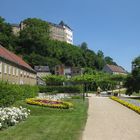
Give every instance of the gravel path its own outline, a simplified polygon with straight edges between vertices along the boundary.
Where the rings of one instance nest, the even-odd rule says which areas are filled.
[[[82,140],[140,140],[140,115],[118,103],[112,100],[107,97],[96,97],[93,95],[92,94],[90,98],[89,96],[89,104],[88,117],[84,132],[83,131],[83,135]]]

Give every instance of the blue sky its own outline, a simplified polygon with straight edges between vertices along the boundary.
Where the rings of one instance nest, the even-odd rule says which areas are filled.
[[[0,0],[0,14],[7,22],[14,23],[18,23],[23,20],[29,17],[33,18],[34,17],[53,22],[58,24],[62,20],[71,27],[74,31],[74,44],[77,45],[81,44],[83,42],[87,42],[89,48],[95,51],[102,50],[105,56],[111,56],[119,65],[123,66],[126,70],[131,71],[131,61],[140,54],[140,0],[68,0],[9,0]]]

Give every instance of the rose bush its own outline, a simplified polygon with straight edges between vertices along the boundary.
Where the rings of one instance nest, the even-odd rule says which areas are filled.
[[[19,107],[21,108],[13,107],[6,107],[4,108],[0,108],[0,129],[9,127],[10,126],[16,125],[18,123],[26,119],[30,113],[30,110],[29,110],[25,108]]]

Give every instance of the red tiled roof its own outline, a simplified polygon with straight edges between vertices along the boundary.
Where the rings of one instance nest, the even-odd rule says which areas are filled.
[[[127,73],[122,67],[114,65],[111,65],[107,64],[107,67],[113,72],[123,73]]]
[[[19,65],[24,67],[33,71],[34,70],[30,67],[32,66],[30,66],[23,60],[18,56],[8,50],[0,45],[0,56],[3,58],[15,63]]]

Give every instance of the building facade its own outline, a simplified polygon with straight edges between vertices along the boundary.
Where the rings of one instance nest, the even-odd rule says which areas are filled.
[[[5,81],[13,84],[21,84],[36,85],[36,72],[24,61],[19,57],[13,53],[9,51],[5,48],[0,45],[0,79],[1,81]]]
[[[50,28],[50,35],[51,39],[62,41],[67,41],[65,39],[65,35],[64,28],[63,27],[56,24],[50,23],[49,22]]]
[[[111,65],[108,64],[104,66],[103,71],[104,72],[111,73],[109,74],[114,74],[115,75],[116,74],[127,75],[127,71],[123,68],[121,66]]]
[[[51,73],[49,67],[50,66],[35,66],[34,69],[37,73],[37,76],[41,78],[46,76],[51,75]]]
[[[67,77],[68,78],[79,75],[82,75],[84,71],[83,68],[77,67],[66,67],[66,66],[62,64],[63,65],[56,65],[55,68],[55,75],[62,75]]]

